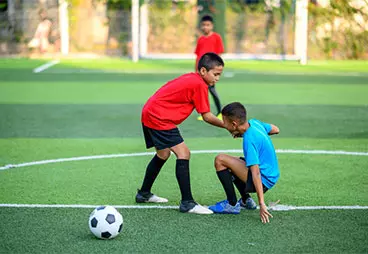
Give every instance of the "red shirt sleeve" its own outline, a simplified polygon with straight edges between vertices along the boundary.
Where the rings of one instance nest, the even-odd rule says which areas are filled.
[[[193,97],[193,101],[196,111],[200,114],[210,112],[210,108],[208,96],[208,89],[206,86],[202,85],[199,85],[201,86],[197,89],[196,90]]]
[[[215,53],[220,54],[224,52],[224,47],[221,36],[219,35],[218,34],[216,49],[217,52]]]

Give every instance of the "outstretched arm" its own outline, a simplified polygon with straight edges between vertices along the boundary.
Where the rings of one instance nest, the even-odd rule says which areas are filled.
[[[206,112],[208,113],[203,113],[202,116],[204,121],[212,125],[222,128],[224,128],[224,124],[222,120],[218,119],[215,115],[210,112]]]
[[[263,187],[262,184],[260,172],[259,165],[251,165],[250,168],[252,175],[254,185],[257,193],[260,209],[260,215],[262,223],[268,223],[270,222],[269,217],[273,217],[268,211],[264,199]]]
[[[280,130],[279,129],[276,125],[270,124],[271,125],[271,129],[268,134],[270,135],[279,134]]]

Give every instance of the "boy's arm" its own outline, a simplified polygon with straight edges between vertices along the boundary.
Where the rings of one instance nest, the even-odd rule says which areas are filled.
[[[265,129],[269,136],[270,135],[279,134],[280,131],[278,127],[275,125],[263,122],[261,122],[261,123]]]
[[[276,125],[270,124],[271,126],[271,130],[267,133],[270,135],[279,134],[280,130],[279,129]]]
[[[252,175],[254,185],[257,193],[260,209],[260,215],[262,223],[269,223],[269,217],[273,217],[268,211],[264,200],[264,196],[262,183],[260,173],[259,165],[258,164],[250,166],[250,168]]]
[[[215,115],[210,112],[206,112],[208,113],[202,113],[203,120],[208,123],[215,126],[222,128],[224,128],[224,124],[222,120],[218,119]]]

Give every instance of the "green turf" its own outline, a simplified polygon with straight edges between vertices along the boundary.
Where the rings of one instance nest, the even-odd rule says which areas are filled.
[[[368,211],[317,211],[274,212],[274,218],[270,225],[260,225],[257,211],[244,211],[239,215],[220,216],[201,216],[181,214],[173,210],[120,210],[125,220],[124,227],[121,235],[112,241],[97,240],[89,233],[87,220],[91,209],[26,209],[2,208],[0,212],[2,222],[0,229],[3,241],[0,242],[0,249],[5,253],[38,253],[42,252],[55,253],[188,253],[222,253],[226,252],[239,253],[366,253],[368,249],[366,243],[368,228],[366,221]]]
[[[134,104],[73,105],[69,104],[50,105],[46,104],[32,105],[0,104],[0,116],[3,120],[0,124],[0,138],[26,137],[69,138],[107,138],[142,137],[140,118],[142,105]],[[368,106],[339,106],[317,105],[247,105],[251,117],[263,119],[278,125],[282,131],[278,137],[290,137],[333,138],[337,136],[341,138],[368,138],[368,115]],[[195,113],[180,128],[185,137],[224,137],[228,135],[226,131],[212,128],[207,124],[203,124],[197,121]],[[342,125],[337,124],[342,118],[346,122]]]
[[[154,91],[168,80],[178,75],[170,72],[192,71],[192,61],[144,61],[134,64],[125,59],[66,60],[42,73],[33,74],[32,70],[48,60],[0,59],[0,166],[33,161],[80,156],[145,152],[140,123],[140,111],[143,104]],[[0,253],[22,253],[129,252],[226,252],[284,253],[291,252],[324,253],[366,253],[367,211],[304,211],[274,212],[275,217],[270,225],[261,225],[257,212],[244,212],[239,216],[198,216],[181,214],[174,210],[121,210],[126,221],[123,235],[116,240],[104,242],[96,240],[88,233],[87,222],[89,209],[34,209],[0,208]],[[368,152],[368,74],[367,62],[360,61],[342,62],[312,62],[307,66],[301,66],[294,62],[227,61],[227,70],[236,72],[232,78],[223,77],[217,87],[223,103],[239,101],[246,105],[250,116],[279,125],[282,133],[272,138],[277,149],[338,150]],[[134,205],[134,195],[141,182],[149,156],[93,160],[37,165],[0,171],[0,203],[81,204]],[[278,154],[281,171],[280,181],[265,196],[267,202],[280,199],[282,204],[302,206],[368,205],[367,177],[368,156]],[[241,140],[233,140],[227,132],[197,121],[194,113],[180,128],[186,142],[191,150],[242,149]],[[197,201],[204,204],[212,204],[225,198],[213,167],[214,154],[193,154],[191,161],[192,190]],[[169,205],[177,205],[180,198],[174,170],[175,160],[173,156],[164,168],[153,188],[155,192],[170,199]],[[109,72],[134,71],[152,71],[153,74],[108,73]]]
[[[74,104],[132,103],[144,103],[153,92],[169,80],[177,76],[179,74],[100,74],[54,74],[40,73],[40,74],[9,72],[0,72],[3,81],[1,86],[0,103],[31,104],[61,104],[65,103]],[[217,88],[224,102],[239,100],[247,104],[313,104],[336,105],[367,105],[368,81],[368,76],[339,77],[335,76],[306,76],[266,75],[254,74],[237,74],[232,78],[223,77],[218,84]]]

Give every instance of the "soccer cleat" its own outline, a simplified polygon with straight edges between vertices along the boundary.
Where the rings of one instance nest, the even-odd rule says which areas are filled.
[[[198,121],[203,121],[203,118],[200,114],[197,118]]]
[[[169,200],[165,198],[159,197],[149,192],[141,192],[139,189],[138,192],[136,195],[135,200],[136,198],[136,203],[167,203],[168,201]]]
[[[203,214],[213,214],[213,212],[209,209],[196,203],[196,202],[192,200],[190,201],[181,201],[179,209],[180,212],[184,213]]]
[[[217,116],[217,117],[219,120],[223,120],[222,113],[219,113]]]
[[[229,204],[228,200],[224,200],[219,202],[214,205],[209,207],[209,209],[213,211],[214,213],[227,214],[239,214],[241,209],[240,207],[240,203],[238,202],[233,206]]]
[[[255,201],[250,197],[248,198],[247,198],[245,203],[244,203],[241,197],[238,202],[239,203],[241,208],[244,209],[253,210],[257,208],[257,205]]]

